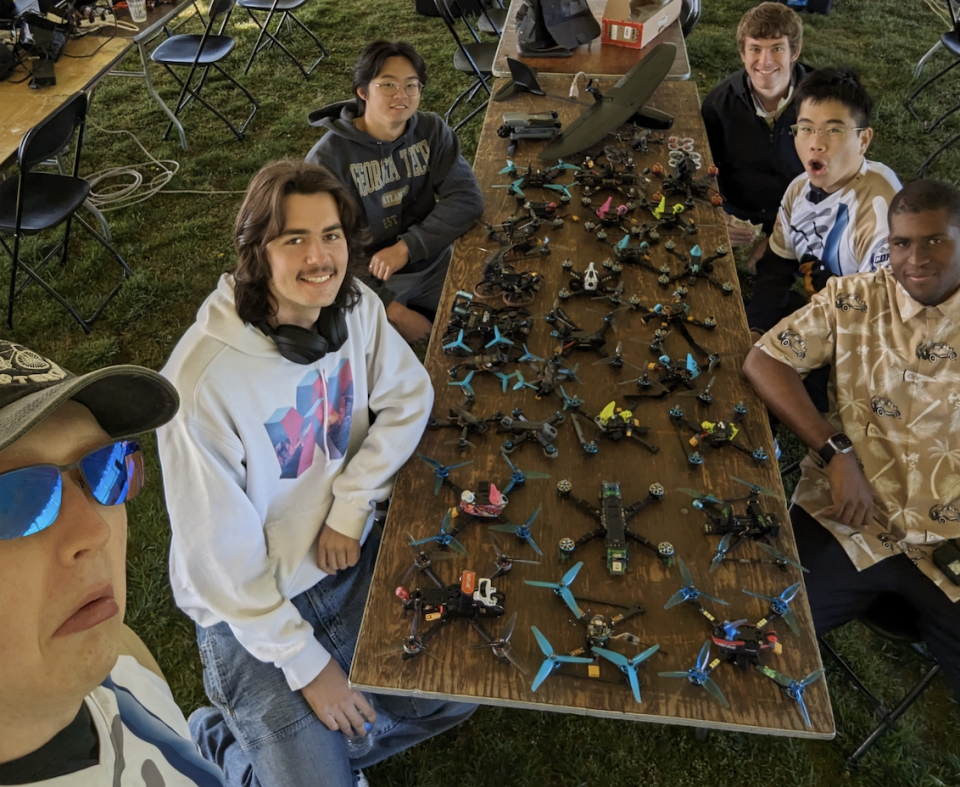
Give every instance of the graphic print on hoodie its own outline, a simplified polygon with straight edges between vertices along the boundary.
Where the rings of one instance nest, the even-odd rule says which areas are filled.
[[[297,478],[313,464],[317,445],[321,447],[327,460],[342,458],[346,452],[353,412],[354,395],[353,376],[349,360],[343,359],[337,367],[333,378],[328,379],[322,370],[311,369],[296,388],[295,406],[277,409],[264,425],[269,435],[281,469],[281,478]]]

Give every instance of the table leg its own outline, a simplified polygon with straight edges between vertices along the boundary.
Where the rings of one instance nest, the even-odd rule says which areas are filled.
[[[142,42],[136,42],[140,54],[142,71],[132,71],[114,70],[109,73],[114,76],[143,77],[146,83],[147,90],[150,95],[170,119],[172,124],[176,126],[180,137],[181,146],[184,150],[188,149],[184,128],[177,117],[165,103],[154,88],[149,63],[149,57]]]
[[[138,42],[138,48],[140,53],[144,76],[146,83],[148,92],[154,99],[168,116],[176,127],[180,136],[181,146],[183,150],[187,150],[187,142],[185,132],[183,127],[176,115],[171,111],[156,91],[153,85],[148,61],[149,59],[142,42]]]

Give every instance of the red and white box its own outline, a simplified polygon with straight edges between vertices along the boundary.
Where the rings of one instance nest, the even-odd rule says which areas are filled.
[[[678,18],[681,10],[682,0],[614,0],[608,0],[601,22],[601,43],[637,49],[643,48]],[[631,5],[635,11],[631,16]]]

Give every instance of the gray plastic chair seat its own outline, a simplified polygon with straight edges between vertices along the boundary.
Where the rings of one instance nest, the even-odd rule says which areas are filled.
[[[165,64],[189,66],[193,64],[202,38],[200,34],[184,34],[167,39],[156,48],[151,54],[151,60],[158,63]],[[218,62],[227,56],[235,48],[235,40],[230,36],[209,35],[197,61],[197,65],[209,65]]]

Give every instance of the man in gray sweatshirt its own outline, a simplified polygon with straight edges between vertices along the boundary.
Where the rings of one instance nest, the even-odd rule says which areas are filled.
[[[310,124],[328,130],[307,155],[307,160],[330,168],[352,192],[364,210],[372,233],[368,282],[382,298],[388,317],[408,343],[428,338],[445,279],[454,240],[472,228],[483,212],[483,200],[471,168],[461,154],[458,138],[437,114],[418,111],[421,92],[427,80],[426,64],[410,43],[381,41],[366,46],[355,63],[353,85],[354,99],[329,105],[309,114]]]

